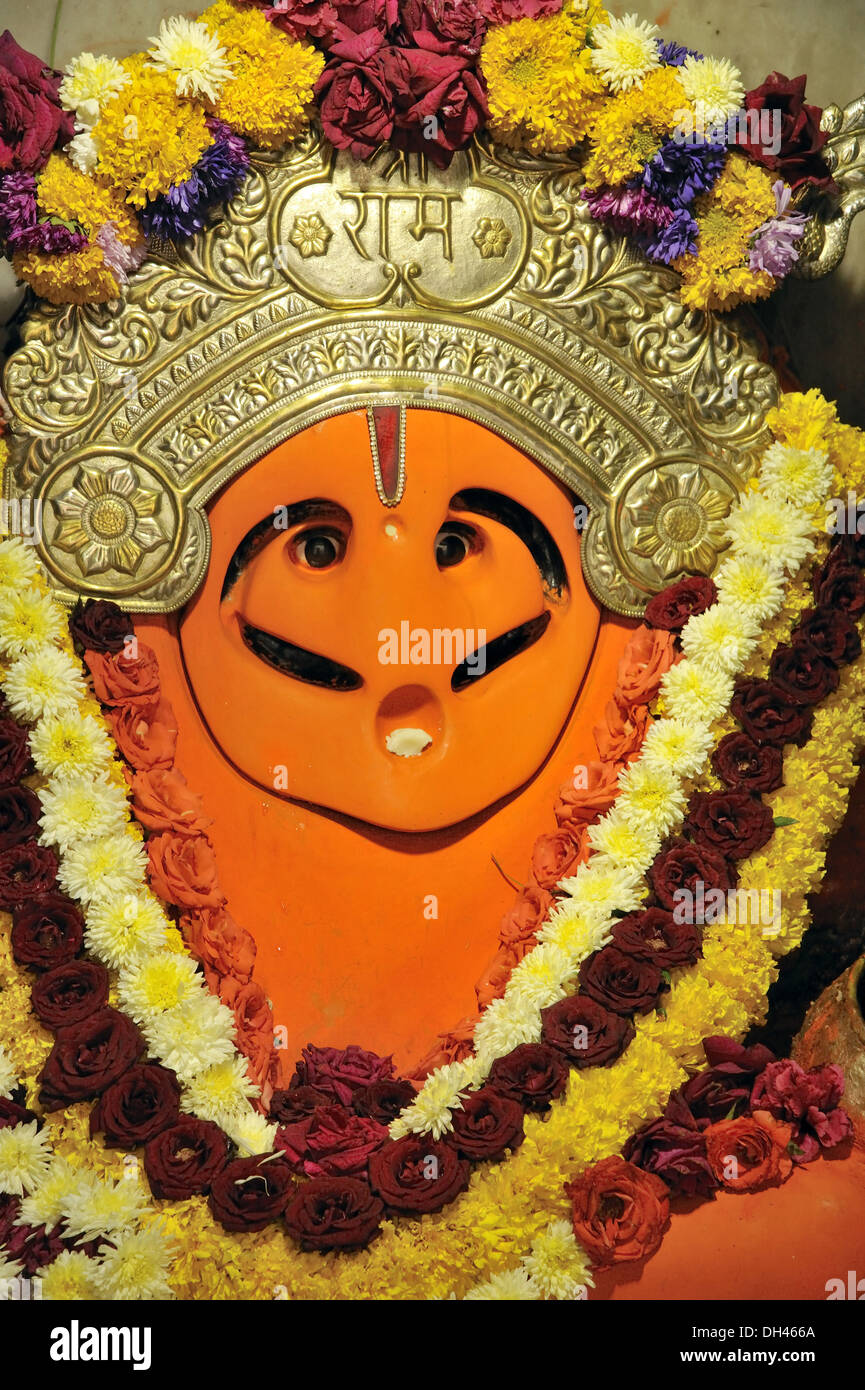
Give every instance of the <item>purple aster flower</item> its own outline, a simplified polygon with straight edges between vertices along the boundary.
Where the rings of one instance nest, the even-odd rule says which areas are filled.
[[[82,250],[88,243],[87,236],[82,232],[61,223],[54,223],[50,221],[41,221],[29,228],[22,229],[13,239],[9,239],[9,247],[16,251],[33,251],[45,254],[66,254]]]
[[[680,256],[695,253],[697,249],[698,231],[697,222],[690,211],[686,209],[678,209],[674,214],[669,224],[643,243],[643,249],[651,259],[669,264]]]
[[[34,175],[28,172],[19,171],[7,174],[0,182],[0,234],[8,244],[10,250],[15,250],[18,240],[23,233],[35,227],[38,217],[36,194],[37,185]]]
[[[203,228],[207,214],[215,206],[233,197],[245,179],[249,165],[249,154],[244,140],[220,120],[210,119],[208,123],[214,135],[214,141],[203,153],[188,178],[152,200],[142,212],[141,219],[146,234],[155,233],[168,239],[182,239],[190,237]]]
[[[776,203],[776,216],[758,229],[752,242],[749,257],[749,269],[765,271],[779,280],[788,274],[792,266],[800,255],[795,243],[804,235],[807,219],[802,213],[788,211],[793,194],[783,180],[777,180],[773,187]]]
[[[643,172],[635,181],[640,183],[648,195],[677,209],[689,207],[698,196],[712,188],[724,165],[727,152],[724,146],[706,143],[686,144],[669,139],[648,163]]]
[[[658,48],[658,54],[661,64],[667,66],[682,66],[689,55],[697,59],[702,59],[704,55],[684,46],[678,44],[673,41],[663,41],[659,37],[656,41]]]
[[[583,196],[593,217],[611,227],[615,231],[629,236],[644,232],[654,233],[669,224],[673,216],[672,210],[651,197],[643,188],[619,187],[597,192],[584,192]]]

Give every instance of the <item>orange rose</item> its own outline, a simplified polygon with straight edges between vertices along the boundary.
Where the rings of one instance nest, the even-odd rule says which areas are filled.
[[[95,694],[102,704],[116,705],[151,703],[159,694],[159,669],[155,652],[148,646],[139,643],[137,656],[133,658],[121,651],[116,653],[105,653],[89,650],[84,652],[84,659],[89,669]]]
[[[223,1002],[234,1011],[236,1030],[236,1041],[238,1049],[248,1060],[250,1078],[260,1086],[268,1074],[274,1039],[274,1028],[272,1010],[262,987],[254,981],[241,985],[227,977],[222,983],[220,994]]]
[[[178,730],[171,705],[166,700],[160,699],[147,703],[122,705],[105,711],[121,756],[136,770],[148,770],[160,766],[170,766],[174,760]]]
[[[222,906],[184,913],[180,919],[180,928],[184,938],[192,953],[202,964],[211,987],[223,976],[231,976],[240,983],[248,983],[252,974],[256,952],[256,944],[250,933],[240,926]]]
[[[675,633],[651,629],[643,624],[631,637],[619,662],[617,673],[616,699],[623,708],[629,710],[634,706],[649,703],[657,695],[662,678],[675,662]]]
[[[491,964],[474,986],[479,1010],[483,1012],[494,999],[502,997],[513,970],[529,949],[520,952],[520,947],[524,943],[518,943],[515,947],[502,947]]]
[[[621,764],[594,761],[577,770],[573,783],[562,789],[555,806],[555,816],[559,825],[575,835],[580,827],[591,823],[606,812],[614,802],[618,792],[617,779]]]
[[[667,1186],[661,1179],[614,1155],[594,1164],[564,1189],[572,1202],[573,1231],[577,1240],[598,1265],[610,1265],[639,1260],[656,1252],[669,1216],[669,1198]]]
[[[500,928],[500,939],[504,945],[534,937],[541,924],[545,921],[553,898],[550,893],[534,884],[528,884],[519,894],[513,906],[503,917]]]
[[[532,854],[531,868],[535,881],[542,890],[553,891],[560,879],[576,872],[577,865],[588,857],[587,850],[581,843],[580,836],[575,840],[567,829],[560,829],[553,833],[540,836],[535,842]]]
[[[708,1127],[704,1133],[707,1159],[713,1175],[724,1188],[736,1192],[758,1191],[785,1182],[792,1172],[793,1162],[786,1150],[792,1135],[792,1126],[777,1121],[767,1112],[756,1111],[751,1115],[744,1115],[736,1119],[722,1121]]]
[[[214,850],[207,837],[201,834],[189,836],[166,832],[149,838],[146,845],[149,857],[151,887],[156,894],[169,904],[182,907],[216,908],[226,900],[218,884]]]
[[[174,831],[181,834],[201,833],[211,824],[211,820],[204,815],[201,798],[190,790],[183,775],[177,769],[156,768],[137,772],[132,779],[133,810],[137,820],[151,832]]]
[[[603,722],[595,726],[593,731],[600,758],[605,762],[627,763],[638,754],[644,740],[648,721],[648,706],[644,704],[633,706],[624,711],[618,706],[615,700],[610,700],[606,707]]]
[[[431,1072],[444,1065],[462,1060],[471,1054],[473,1034],[477,1019],[462,1019],[455,1029],[439,1035],[433,1047],[413,1069],[406,1073],[405,1079],[415,1082],[423,1082]]]

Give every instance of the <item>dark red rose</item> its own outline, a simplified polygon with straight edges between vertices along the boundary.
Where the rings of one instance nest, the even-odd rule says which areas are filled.
[[[307,1085],[324,1092],[343,1105],[350,1105],[355,1092],[379,1080],[389,1080],[394,1077],[393,1057],[383,1058],[354,1044],[344,1048],[319,1048],[310,1044],[302,1050],[302,1060],[297,1063],[291,1086]]]
[[[543,1041],[564,1055],[573,1067],[580,1069],[592,1066],[609,1066],[619,1057],[635,1036],[634,1025],[629,1017],[613,1012],[587,995],[580,993],[563,999],[541,1011]]]
[[[631,956],[615,945],[609,945],[594,953],[582,962],[579,973],[580,991],[614,1012],[627,1015],[648,1013],[656,1007],[660,995],[666,987],[660,968],[652,961],[643,957]]]
[[[0,785],[7,786],[18,783],[31,767],[29,742],[27,730],[10,717],[1,717],[0,722]]]
[[[83,949],[84,925],[82,914],[72,900],[60,894],[46,894],[14,908],[11,941],[13,954],[18,964],[41,970],[48,970],[73,960]]]
[[[127,1148],[146,1143],[177,1121],[180,1111],[180,1087],[175,1072],[154,1062],[131,1067],[102,1094],[91,1112],[90,1125],[91,1136],[102,1133],[104,1142],[108,1147]]]
[[[354,1178],[334,1178],[322,1177],[302,1184],[286,1210],[285,1222],[289,1235],[306,1251],[353,1250],[363,1248],[378,1230],[384,1213],[383,1204],[366,1183]]]
[[[448,1140],[465,1158],[474,1161],[496,1160],[502,1158],[507,1150],[516,1148],[524,1141],[523,1109],[519,1102],[502,1094],[488,1085],[463,1097],[462,1109],[453,1110],[453,1128]]]
[[[18,845],[36,835],[41,814],[41,804],[35,793],[25,786],[0,786],[0,851]]]
[[[44,1225],[36,1226],[23,1224],[12,1227],[3,1253],[5,1258],[22,1266],[19,1277],[32,1278],[41,1269],[52,1262],[65,1248],[61,1237],[62,1226],[58,1225],[49,1230]]]
[[[721,791],[695,794],[690,801],[686,825],[699,845],[708,845],[733,861],[744,859],[768,843],[774,832],[774,820],[771,809],[758,798],[744,791]]]
[[[703,1040],[703,1046],[709,1066],[689,1079],[672,1098],[665,1111],[666,1116],[680,1123],[682,1119],[681,1111],[672,1108],[677,1097],[686,1106],[700,1127],[725,1119],[732,1112],[741,1112],[748,1107],[754,1079],[775,1058],[770,1050],[759,1044],[746,1048],[731,1039],[715,1036]]]
[[[144,1050],[143,1039],[132,1020],[112,1008],[105,1007],[81,1023],[58,1030],[52,1050],[40,1075],[41,1087],[39,1099],[44,1109],[55,1110],[100,1094],[114,1082],[134,1063]]]
[[[31,1005],[34,1013],[46,1027],[54,1030],[80,1023],[107,1003],[109,986],[108,971],[96,961],[75,960],[56,966],[40,976],[34,984],[31,993]]]
[[[712,579],[705,576],[688,576],[673,584],[651,599],[645,609],[644,620],[647,625],[669,631],[680,632],[690,618],[704,612],[717,601],[717,589]]]
[[[672,913],[662,908],[652,907],[629,915],[618,920],[612,927],[612,944],[631,956],[652,961],[660,970],[670,970],[676,967],[695,963],[702,953],[702,933],[696,925],[685,922],[680,923],[674,920]]]
[[[37,1114],[13,1099],[0,1096],[0,1129],[11,1127],[24,1123],[31,1123],[38,1120]],[[0,1239],[0,1245],[2,1245],[2,1239]]]
[[[799,639],[789,646],[779,646],[773,654],[770,666],[770,676],[782,690],[803,705],[814,705],[819,703],[838,687],[840,677],[837,667],[828,661],[809,643]]]
[[[645,1126],[628,1140],[623,1150],[625,1160],[661,1178],[675,1195],[694,1196],[709,1196],[718,1186],[707,1160],[702,1132],[697,1128],[678,1125],[663,1117]]]
[[[490,1069],[488,1083],[504,1094],[520,1102],[526,1109],[543,1111],[564,1091],[568,1076],[568,1068],[561,1054],[545,1043],[519,1045],[503,1057],[497,1058]]]
[[[222,1129],[215,1123],[190,1116],[181,1116],[176,1123],[162,1130],[147,1142],[144,1153],[145,1168],[153,1196],[163,1200],[183,1200],[194,1195],[208,1193],[216,1176],[228,1165],[231,1144]]]
[[[378,147],[392,136],[394,115],[391,89],[384,71],[381,36],[375,30],[334,44],[331,58],[316,84],[315,90],[325,136],[337,149],[348,149],[356,160],[369,159]]]
[[[425,1136],[409,1135],[397,1141],[390,1141],[371,1155],[369,1163],[370,1184],[389,1210],[417,1215],[437,1212],[456,1198],[469,1185],[470,1165],[450,1144]]]
[[[402,1080],[383,1080],[372,1084],[354,1093],[352,1104],[356,1113],[374,1120],[386,1126],[399,1115],[401,1111],[415,1099],[417,1092],[410,1082]]]
[[[826,660],[838,665],[851,663],[861,655],[862,645],[858,630],[846,612],[821,606],[810,610],[803,615],[793,639],[794,645],[801,641],[809,644]]]
[[[342,1106],[331,1104],[316,1108],[309,1117],[294,1124],[282,1126],[277,1132],[275,1143],[294,1171],[311,1177],[330,1176],[364,1176],[370,1155],[388,1140],[387,1127]]]
[[[77,647],[83,651],[87,649],[103,653],[119,653],[134,634],[133,622],[129,614],[111,601],[89,599],[84,602],[79,601],[72,613],[69,622],[70,632]]]
[[[747,677],[737,682],[731,704],[731,711],[746,733],[758,743],[768,743],[780,748],[789,742],[801,747],[810,737],[812,718],[811,710],[801,705],[774,681]]]
[[[696,917],[687,911],[689,900],[683,896],[686,892],[692,895],[689,906],[693,907],[701,884],[704,894],[713,889],[727,890],[735,885],[736,873],[726,858],[708,845],[677,841],[659,854],[649,870],[649,877],[655,894],[662,906],[671,910],[680,909],[674,914],[686,923],[696,921]]]
[[[381,51],[382,72],[392,95],[394,119],[390,140],[398,148],[412,152],[423,152],[438,167],[447,168],[455,151],[464,148],[488,117],[486,92],[476,72],[459,56],[442,55],[421,49],[390,47]]]
[[[56,882],[58,860],[54,850],[40,845],[36,840],[29,840],[0,851],[0,908],[10,910],[47,894]]]
[[[564,1188],[572,1203],[572,1223],[576,1239],[597,1265],[603,1266],[638,1260],[651,1255],[658,1249],[669,1215],[668,1189],[662,1180],[615,1155],[596,1163]]]
[[[523,18],[540,18],[558,13],[562,7],[562,0],[478,0],[478,10],[491,25],[509,24]]]
[[[832,191],[836,186],[821,152],[829,134],[820,130],[821,108],[805,104],[806,75],[791,79],[774,70],[759,87],[748,92],[745,99],[745,111],[777,111],[780,115],[781,143],[777,153],[772,153],[770,145],[777,145],[777,137],[764,144],[760,132],[752,132],[749,124],[746,138],[737,141],[755,161],[778,173],[794,190],[805,183],[824,191]]]
[[[335,32],[337,38],[344,39],[372,30],[385,34],[398,23],[398,0],[331,0],[337,12],[338,20]]]
[[[813,591],[818,606],[845,612],[851,619],[858,617],[865,611],[865,578],[859,568],[846,560],[844,550],[837,546],[831,553],[829,558],[814,574]]]
[[[712,757],[712,768],[730,790],[748,791],[754,794],[768,793],[781,787],[783,783],[783,754],[781,749],[769,744],[759,744],[747,734],[741,731],[735,731],[725,736],[718,745]]]
[[[466,57],[474,57],[479,53],[486,29],[486,24],[473,0],[403,0],[400,9],[401,29],[399,41],[437,54],[460,54]]]
[[[72,137],[74,126],[72,115],[61,108],[58,95],[60,75],[34,55],[19,47],[8,28],[0,37],[0,171],[22,170],[31,172],[42,168],[55,146],[64,144]]]
[[[252,1232],[262,1230],[270,1223],[283,1215],[294,1190],[294,1180],[289,1167],[281,1155],[264,1155],[234,1160],[213,1178],[209,1199],[209,1203],[212,1213],[224,1228],[233,1232]]]
[[[275,0],[274,4],[264,4],[265,17],[296,40],[318,40],[323,47],[331,40],[339,20],[336,8],[329,0]],[[262,0],[237,0],[241,4],[249,2],[261,8]]]
[[[835,1064],[822,1065],[807,1071],[793,1060],[770,1062],[755,1080],[750,1099],[751,1109],[768,1111],[773,1117],[793,1123],[794,1161],[800,1163],[812,1161],[822,1148],[833,1148],[852,1136],[852,1124],[849,1115],[838,1105],[844,1090],[843,1070]]]
[[[289,1089],[274,1090],[269,1107],[269,1118],[273,1121],[285,1125],[295,1124],[311,1116],[316,1108],[333,1104],[333,1096],[311,1086],[299,1085]]]

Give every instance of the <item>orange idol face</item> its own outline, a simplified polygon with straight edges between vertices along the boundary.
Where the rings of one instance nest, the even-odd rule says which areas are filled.
[[[483,426],[445,412],[385,407],[333,416],[277,447],[228,486],[209,511],[214,545],[206,582],[181,623],[181,642],[189,681],[214,741],[239,771],[267,790],[394,831],[441,830],[485,810],[526,782],[546,760],[564,727],[591,658],[601,616],[583,581],[573,503],[568,491],[522,454]]]

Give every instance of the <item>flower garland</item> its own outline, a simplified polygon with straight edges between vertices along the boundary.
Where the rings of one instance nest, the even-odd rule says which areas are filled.
[[[20,48],[7,32],[0,41],[0,90],[8,95],[0,122],[0,239],[19,276],[51,303],[101,303],[117,297],[146,254],[145,235],[185,240],[242,187],[249,168],[249,149],[279,150],[298,138],[316,117],[333,146],[365,161],[386,143],[407,155],[420,153],[442,169],[483,130],[499,143],[541,154],[565,153],[582,173],[588,214],[628,238],[647,256],[679,272],[683,302],[692,308],[722,310],[769,295],[791,269],[808,220],[835,185],[821,152],[828,136],[820,130],[821,110],[805,103],[805,78],[789,79],[776,72],[747,93],[735,66],[662,40],[657,26],[632,15],[614,19],[597,0],[397,0],[327,0],[218,0],[195,21],[176,16],[163,22],[149,49],[121,61],[82,53],[60,75]]]

